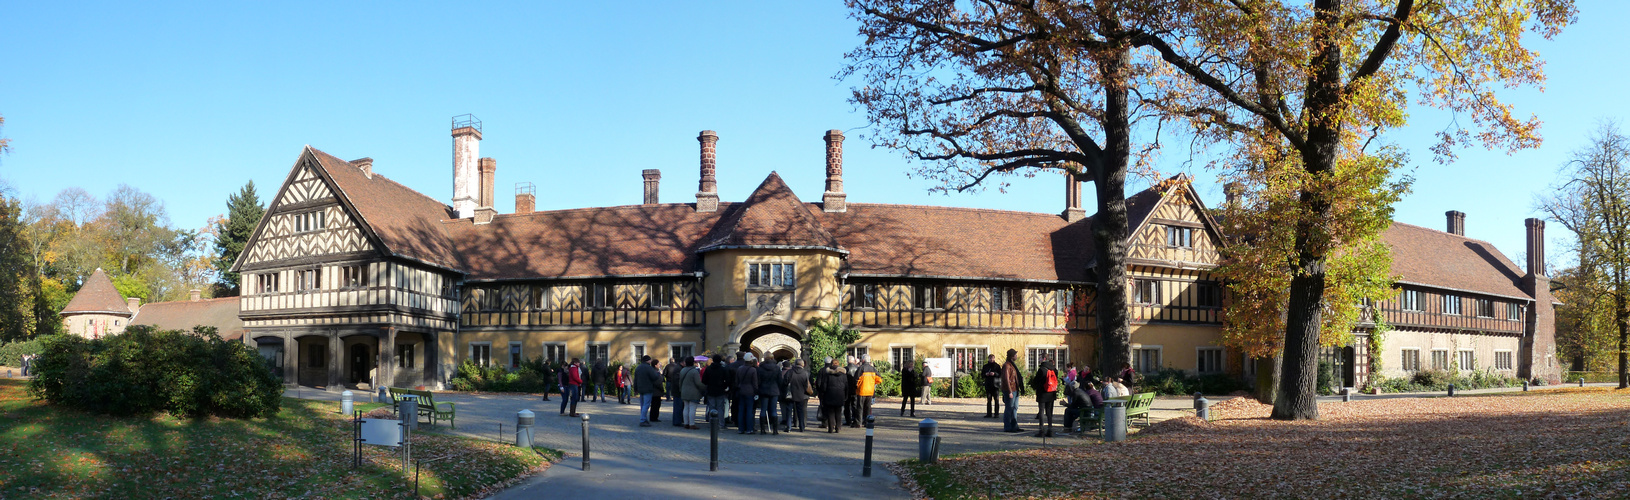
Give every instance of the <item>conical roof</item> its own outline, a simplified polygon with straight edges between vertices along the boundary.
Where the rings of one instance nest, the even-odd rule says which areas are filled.
[[[772,172],[744,203],[731,206],[699,251],[704,252],[717,249],[762,247],[783,248],[817,248],[843,252],[836,239],[820,222],[804,203],[802,203],[776,172]]]
[[[98,267],[86,280],[84,284],[60,314],[83,314],[92,313],[115,314],[128,316],[132,314],[125,300],[105,272]]]

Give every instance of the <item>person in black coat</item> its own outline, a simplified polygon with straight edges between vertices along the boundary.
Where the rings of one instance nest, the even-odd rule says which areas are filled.
[[[610,377],[610,372],[606,358],[601,358],[594,361],[592,368],[591,378],[594,385],[593,393],[596,402],[604,402],[604,395],[607,389],[608,381]]]
[[[550,401],[549,393],[554,387],[554,383],[556,379],[557,372],[552,363],[545,362],[542,365],[544,371],[540,374],[545,382],[544,386],[543,401]]]
[[[728,389],[728,398],[731,403],[727,405],[729,416],[724,422],[726,428],[739,424],[739,396],[736,391],[735,382],[735,376],[742,364],[741,355],[746,353],[739,353],[729,356],[727,359],[726,367],[730,376],[730,385]]]
[[[738,434],[754,434],[754,426],[756,398],[759,382],[755,356],[750,353],[745,353],[741,365],[736,371],[734,388],[736,388],[738,413]]]
[[[815,386],[819,400],[822,425],[829,433],[839,433],[842,409],[848,396],[852,391],[847,388],[854,386],[849,381],[849,377],[845,370],[837,365],[837,361],[828,357],[826,366],[822,368],[816,379]]]
[[[987,412],[984,418],[996,418],[1002,412],[1001,395],[1001,390],[998,386],[1001,376],[1002,366],[996,362],[995,355],[988,355],[987,362],[981,369],[981,374],[986,402]]]
[[[781,391],[782,378],[779,363],[772,359],[766,359],[761,362],[758,368],[758,409],[760,420],[760,429],[768,429],[774,434],[779,435],[779,419],[778,402]]]
[[[1038,406],[1038,419],[1042,421],[1042,428],[1036,433],[1036,437],[1053,437],[1053,408],[1057,394],[1059,379],[1051,361],[1043,360],[1030,381],[1030,386],[1034,389]]]
[[[703,372],[703,382],[707,389],[707,409],[709,413],[717,412],[719,416],[719,423],[722,427],[727,414],[729,388],[734,379],[726,365],[725,360],[715,357]],[[709,424],[715,423],[710,419]]]
[[[787,417],[787,424],[783,430],[791,432],[795,426],[798,432],[804,432],[807,419],[807,409],[810,396],[811,379],[810,374],[805,368],[803,359],[798,359],[793,362],[793,366],[787,371],[782,383],[782,395],[787,402],[783,412]]]
[[[848,359],[848,363],[845,369],[848,379],[846,384],[845,417],[845,425],[855,428],[860,428],[860,416],[859,399],[856,394],[858,375],[861,368],[855,357],[851,355]]]
[[[915,361],[907,361],[900,371],[900,383],[902,398],[902,405],[900,411],[900,416],[906,416],[906,409],[909,402],[911,416],[915,417],[915,408],[920,392],[921,376],[917,369]]]
[[[1087,420],[1095,418],[1095,412],[1101,409],[1105,403],[1101,393],[1097,391],[1093,378],[1075,380],[1066,384],[1064,393],[1066,400],[1064,427],[1068,430],[1073,432],[1077,419]]]

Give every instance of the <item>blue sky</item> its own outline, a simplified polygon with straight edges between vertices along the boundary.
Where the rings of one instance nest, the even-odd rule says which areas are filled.
[[[23,196],[47,200],[64,187],[79,186],[99,196],[126,182],[163,199],[176,226],[195,229],[223,211],[226,195],[252,178],[267,199],[281,182],[304,144],[346,158],[373,157],[376,171],[444,202],[451,198],[449,117],[472,112],[486,123],[481,153],[498,159],[498,210],[511,210],[510,186],[523,181],[537,184],[539,210],[639,203],[641,169],[662,169],[662,202],[693,202],[697,176],[697,131],[718,130],[721,197],[740,201],[773,169],[806,201],[820,199],[825,129],[847,131],[845,185],[850,201],[925,204],[1053,212],[1062,210],[1062,183],[1056,175],[1014,180],[1009,191],[947,196],[927,193],[928,181],[906,177],[913,167],[896,152],[868,147],[865,117],[846,102],[849,84],[831,79],[859,39],[840,2],[700,2],[459,4],[359,2],[354,4],[217,2],[183,5],[12,2],[0,18],[0,110],[15,151],[0,159],[0,177]],[[1544,147],[1517,153],[1463,151],[1458,162],[1445,166],[1430,161],[1431,134],[1452,124],[1453,117],[1427,109],[1414,110],[1412,125],[1387,137],[1411,153],[1417,183],[1398,209],[1398,221],[1441,229],[1446,209],[1468,212],[1467,235],[1493,242],[1515,260],[1523,249],[1523,226],[1570,151],[1603,119],[1630,118],[1630,103],[1618,93],[1630,76],[1630,9],[1615,1],[1581,1],[1580,21],[1554,41],[1535,43],[1547,60],[1548,89],[1508,91],[1503,96],[1544,120]],[[1221,197],[1213,171],[1190,170],[1212,204]],[[1553,264],[1565,260],[1566,233],[1553,223],[1549,239]],[[1183,151],[1170,151],[1166,174],[1177,173]]]

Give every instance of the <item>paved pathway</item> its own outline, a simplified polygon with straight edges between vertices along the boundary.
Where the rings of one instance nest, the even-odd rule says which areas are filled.
[[[872,478],[861,478],[865,430],[846,428],[840,434],[827,434],[811,424],[808,432],[777,435],[740,435],[730,429],[720,431],[720,472],[708,472],[708,430],[687,430],[670,425],[671,405],[664,405],[661,417],[665,422],[649,428],[638,427],[638,404],[583,402],[578,411],[590,416],[591,471],[581,471],[582,420],[559,416],[559,396],[546,403],[537,396],[445,393],[436,395],[437,402],[455,402],[458,408],[457,430],[437,425],[435,430],[472,437],[512,442],[516,411],[528,408],[536,413],[535,441],[540,445],[566,451],[566,458],[559,464],[496,497],[510,499],[577,494],[599,498],[860,498],[908,498],[881,464],[917,457],[917,423],[924,418],[936,419],[942,439],[941,450],[944,454],[1043,447],[1042,439],[1025,434],[1002,434],[1000,419],[985,419],[982,399],[939,399],[934,405],[918,407],[916,418],[898,416],[898,399],[884,398],[875,409],[874,469]],[[1152,422],[1193,414],[1192,397],[1157,397],[1151,411]],[[1035,431],[1035,401],[1025,399],[1020,406],[1021,427]],[[286,395],[306,399],[338,400],[338,393],[295,388]],[[1414,394],[1356,395],[1355,399],[1440,396],[1444,393],[1418,393]],[[1096,438],[1048,438],[1046,446],[1071,445]],[[1467,394],[1522,391],[1518,388],[1463,391]],[[1535,387],[1535,391],[1574,386]],[[1230,399],[1224,396],[1209,398],[1214,402]],[[359,401],[372,395],[356,394]],[[1061,408],[1055,417],[1062,423]]]

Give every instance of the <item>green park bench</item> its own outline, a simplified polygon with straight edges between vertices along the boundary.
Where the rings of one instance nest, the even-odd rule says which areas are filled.
[[[388,387],[387,389],[393,402],[393,409],[399,409],[398,405],[405,396],[416,396],[418,400],[417,416],[428,417],[431,425],[435,425],[438,420],[447,420],[452,428],[456,428],[455,418],[456,414],[455,403],[448,402],[444,403],[435,403],[433,392],[402,388]]]
[[[1142,417],[1144,421],[1143,425],[1147,427],[1150,423],[1149,411],[1156,393],[1150,393],[1140,393],[1129,396],[1124,396],[1109,398],[1105,401],[1113,400],[1126,401],[1126,412],[1127,424],[1130,428],[1133,423],[1133,418]],[[1104,429],[1104,419],[1107,412],[1100,410],[1094,419],[1079,419],[1083,432],[1089,430],[1097,430],[1101,433]]]

